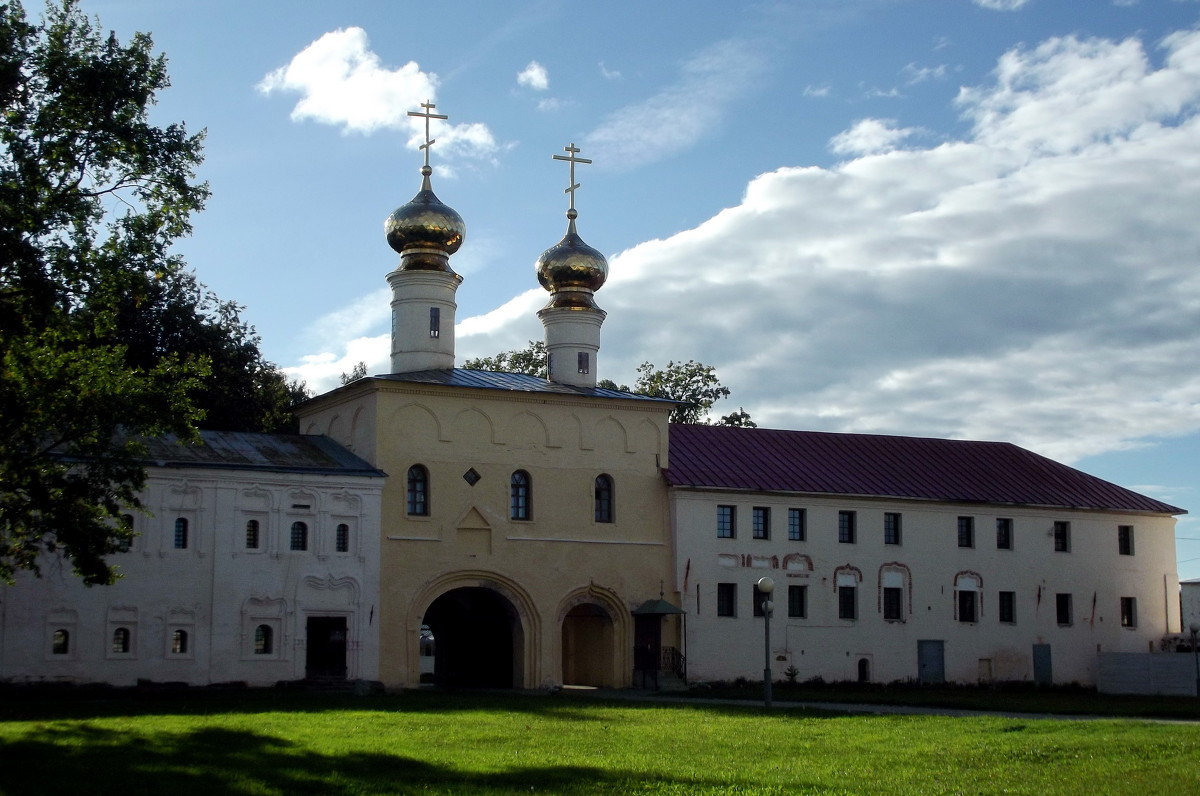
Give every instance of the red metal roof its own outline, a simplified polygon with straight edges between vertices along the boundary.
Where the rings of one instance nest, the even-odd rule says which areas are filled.
[[[664,473],[671,486],[739,490],[887,497],[950,502],[990,503],[1177,514],[1185,511],[1082,472],[1009,443],[967,441],[891,436],[676,424],[670,426],[670,468]]]

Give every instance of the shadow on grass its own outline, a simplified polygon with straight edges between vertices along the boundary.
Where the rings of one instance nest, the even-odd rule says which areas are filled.
[[[35,729],[16,742],[0,743],[0,794],[69,793],[176,796],[231,794],[328,794],[399,793],[578,794],[628,792],[669,793],[719,792],[729,783],[582,766],[517,765],[504,771],[481,773],[458,770],[405,756],[355,752],[342,755],[315,754],[280,738],[251,732],[208,728],[180,734],[147,734],[76,725]],[[448,727],[448,743],[454,732]]]
[[[0,689],[0,721],[45,721],[169,715],[200,716],[223,714],[251,715],[265,713],[317,713],[333,711],[351,711],[411,714],[445,714],[492,710],[579,721],[608,721],[596,714],[594,707],[614,707],[627,710],[671,709],[715,713],[733,713],[756,709],[753,705],[704,703],[683,699],[664,702],[589,697],[553,696],[523,692],[458,691],[419,691],[361,696],[336,692],[306,692],[281,689],[224,689],[190,688],[156,690],[13,687]],[[804,714],[813,718],[824,714],[812,709]]]

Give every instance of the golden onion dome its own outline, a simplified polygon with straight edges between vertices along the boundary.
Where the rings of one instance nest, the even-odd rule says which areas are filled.
[[[573,209],[568,212],[569,223],[567,233],[559,243],[543,252],[535,263],[538,280],[543,287],[552,293],[551,306],[595,306],[591,294],[605,283],[608,273],[608,263],[600,252],[586,244],[577,233],[575,221],[576,213]]]
[[[454,254],[462,244],[465,233],[465,224],[461,216],[452,208],[442,203],[432,191],[429,177],[431,170],[428,165],[422,168],[423,179],[422,188],[411,201],[395,210],[385,221],[385,231],[388,243],[395,251],[402,254],[411,249],[432,249],[439,250],[448,256]],[[412,258],[412,264],[406,259],[403,267],[421,267],[416,261],[428,262],[426,258]]]

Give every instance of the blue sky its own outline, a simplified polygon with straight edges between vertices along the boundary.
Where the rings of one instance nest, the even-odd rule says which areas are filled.
[[[353,2],[84,0],[83,9],[122,36],[146,30],[169,57],[173,86],[160,97],[155,119],[207,130],[205,167],[214,196],[179,251],[217,294],[243,303],[268,357],[321,391],[363,359],[372,373],[387,371],[388,296],[384,277],[399,259],[385,244],[382,221],[419,189],[419,129],[406,114],[428,97],[451,119],[434,129],[434,189],[466,219],[467,239],[452,264],[466,278],[458,293],[459,359],[522,346],[543,334],[534,312],[546,301],[531,265],[565,230],[567,167],[550,159],[573,142],[595,163],[578,168],[579,233],[610,259],[610,279],[596,299],[608,314],[599,361],[600,376],[631,384],[639,362],[696,359],[715,366],[734,396],[720,413],[743,407],[764,426],[1011,441],[1184,508],[1200,508],[1200,2],[1181,0],[801,0],[793,2]],[[1200,522],[1188,515],[1177,526],[1181,578],[1200,578]]]

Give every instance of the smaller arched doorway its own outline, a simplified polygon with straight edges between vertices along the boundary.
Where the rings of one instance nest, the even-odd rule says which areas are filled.
[[[858,660],[857,669],[857,678],[858,682],[870,682],[870,662],[868,658],[863,657]]]
[[[432,602],[426,612],[423,621],[436,641],[434,652],[433,679],[438,686],[462,688],[503,688],[520,687],[523,677],[521,663],[524,638],[518,613],[510,601],[494,590],[484,587],[461,587],[446,592]]]
[[[616,685],[613,668],[614,660],[614,627],[612,618],[601,606],[591,603],[585,603],[572,608],[562,620],[562,673],[564,685],[578,685],[602,687],[611,687]]]

